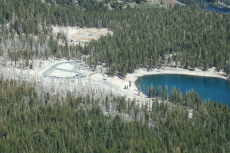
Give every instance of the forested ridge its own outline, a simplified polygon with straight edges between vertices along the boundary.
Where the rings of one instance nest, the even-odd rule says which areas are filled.
[[[204,11],[194,6],[195,7],[182,8],[180,7],[166,10],[164,9],[141,9],[137,11],[131,10],[125,10],[126,13],[114,12],[115,15],[120,16],[121,19],[119,23],[115,28],[115,34],[108,38],[101,38],[101,40],[92,43],[85,48],[86,52],[93,56],[91,60],[103,61],[112,68],[112,73],[119,71],[124,75],[128,72],[133,72],[135,68],[144,67],[151,69],[151,68],[165,66],[177,66],[185,68],[191,68],[200,67],[206,70],[212,67],[217,67],[217,70],[224,70],[229,73],[229,61],[230,53],[229,55],[230,43],[229,26],[230,18],[228,14],[224,15],[217,14]]]
[[[106,63],[106,66],[111,68],[110,73],[114,75],[118,70],[124,77],[127,72],[132,72],[137,68],[144,67],[150,69],[155,67],[168,66],[173,66],[194,69],[196,66],[205,70],[212,67],[216,67],[218,71],[223,70],[228,74],[230,73],[230,52],[230,18],[229,14],[220,14],[203,10],[196,6],[176,7],[167,9],[163,8],[144,8],[109,10],[95,10],[81,11],[72,6],[48,5],[39,1],[30,1],[26,3],[22,0],[19,1],[10,1],[6,1],[2,5],[0,21],[2,21],[3,36],[2,41],[13,39],[12,46],[17,46],[13,45],[16,38],[12,38],[12,32],[17,34],[19,41],[24,41],[19,46],[12,48],[8,46],[2,47],[1,51],[8,49],[14,57],[10,56],[12,58],[18,57],[21,52],[25,53],[24,57],[44,57],[55,56],[60,58],[67,57],[78,57],[79,53],[91,55],[88,63],[94,65],[100,62]],[[65,47],[58,45],[58,40],[53,37],[50,26],[56,24],[62,26],[99,27],[105,27],[114,30],[114,35],[103,37],[98,41],[94,41],[84,48],[80,46],[69,46],[67,41],[64,37]],[[9,23],[10,29],[5,27],[5,23]],[[31,34],[37,35],[37,38],[32,37]]]
[[[24,82],[9,80],[4,80],[1,76],[0,83],[0,105],[1,109],[0,114],[0,151],[3,152],[157,152],[219,152],[229,152],[230,134],[230,112],[228,106],[215,102],[210,102],[203,104],[197,103],[194,108],[198,105],[200,109],[194,109],[192,118],[188,118],[188,110],[177,101],[176,107],[172,107],[167,103],[158,103],[157,98],[150,109],[148,106],[137,107],[134,101],[127,101],[122,97],[109,97],[96,99],[91,96],[81,97],[77,97],[69,92],[64,99],[62,94],[53,96],[51,92],[44,91],[35,87],[35,84],[29,84]],[[194,100],[198,98],[192,92],[189,97]]]
[[[90,55],[87,60],[88,64],[93,65],[104,63],[110,68],[110,74],[115,75],[117,72],[124,76],[129,72],[141,67],[149,69],[165,66],[181,67],[191,69],[196,67],[206,70],[214,66],[219,71],[223,70],[230,75],[230,14],[221,14],[206,11],[195,5],[182,7],[177,6],[169,8],[147,7],[122,8],[114,4],[114,8],[110,11],[105,5],[112,1],[97,2],[93,0],[76,1],[72,0],[43,0],[0,0],[0,56],[3,57],[2,66],[6,66],[6,61],[10,59],[13,65],[22,60],[25,67],[29,66],[28,61],[37,58],[46,59],[50,57],[71,59],[76,58],[81,58],[81,55]],[[63,92],[55,93],[39,87],[34,83],[12,80],[7,80],[0,76],[0,152],[157,152],[230,152],[230,113],[227,105],[209,101],[204,104],[194,90],[184,95],[176,88],[168,100],[168,95],[163,93],[161,88],[149,90],[149,96],[157,96],[152,105],[148,104],[138,107],[135,100],[128,100],[124,97],[117,97],[110,95],[98,98],[89,92],[89,96],[78,96],[73,92]],[[114,31],[113,35],[103,36],[97,41],[93,41],[84,47],[79,45],[70,46],[66,36],[61,33],[54,37],[51,25],[64,26],[70,26],[108,28]],[[65,45],[58,45],[59,40],[63,41]],[[188,117],[191,110],[193,110],[192,117]],[[167,100],[168,102],[160,102],[163,100]]]

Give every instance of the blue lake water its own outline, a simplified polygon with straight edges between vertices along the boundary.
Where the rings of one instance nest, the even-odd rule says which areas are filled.
[[[224,103],[228,103],[228,106],[230,106],[230,82],[226,80],[217,78],[207,77],[194,76],[184,75],[180,75],[166,74],[168,75],[162,74],[164,75],[154,75],[144,76],[140,78],[136,81],[136,85],[146,96],[148,93],[148,89],[151,85],[151,83],[154,87],[156,92],[158,85],[161,85],[163,89],[167,84],[169,91],[169,95],[174,87],[181,90],[183,94],[193,89],[195,90],[202,99],[204,101],[208,100],[209,99],[213,101],[218,101]]]
[[[221,13],[230,13],[230,9],[219,7],[212,6],[208,4],[208,2],[201,0],[203,1],[199,0],[191,0],[197,2],[203,5],[204,5],[203,9],[210,11]]]
[[[211,11],[215,11],[219,13],[230,13],[230,9],[220,8],[211,6],[207,6],[203,8],[206,10]]]

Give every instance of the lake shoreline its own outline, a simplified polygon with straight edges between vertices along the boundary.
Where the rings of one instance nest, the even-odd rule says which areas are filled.
[[[143,69],[145,68],[135,70],[133,73],[128,73],[126,76],[125,80],[127,81],[131,81],[131,86],[132,90],[137,91],[138,89],[135,84],[137,79],[144,76],[149,75],[169,74],[187,75],[196,76],[211,77],[218,78],[226,80],[228,80],[228,79],[225,72],[221,71],[221,72],[216,71],[215,68],[211,68],[206,71],[204,71],[200,69],[197,68],[193,71],[186,69],[170,67],[163,67],[161,68],[155,68],[149,71],[146,70],[148,69]]]

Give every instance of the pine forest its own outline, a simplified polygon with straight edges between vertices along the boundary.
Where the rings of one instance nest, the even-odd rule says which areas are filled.
[[[0,70],[10,65],[16,66],[22,63],[22,69],[32,69],[33,65],[28,61],[39,60],[46,60],[50,58],[70,60],[83,60],[90,66],[94,68],[98,65],[104,65],[108,70],[108,75],[126,77],[128,73],[133,73],[136,69],[143,68],[149,71],[155,68],[168,67],[187,69],[192,71],[196,68],[206,71],[214,66],[218,72],[224,72],[229,79],[230,77],[230,14],[206,11],[197,3],[186,3],[186,5],[164,5],[167,1],[161,0],[158,5],[153,5],[144,0],[125,0],[121,1],[109,0],[0,0]],[[170,95],[166,95],[161,88],[155,89],[151,87],[148,91],[148,97],[156,97],[148,101],[140,103],[135,99],[103,92],[93,92],[93,88],[84,89],[84,94],[75,91],[47,88],[40,85],[38,81],[30,81],[10,78],[1,72],[0,77],[0,152],[85,152],[143,152],[159,153],[163,152],[174,153],[226,153],[230,152],[230,112],[228,104],[209,100],[204,103],[194,89],[185,94],[178,89],[174,89]],[[65,27],[96,28],[106,28],[114,32],[101,37],[97,40],[93,40],[84,45],[70,45],[70,41],[64,33],[53,34],[53,26]],[[226,4],[230,3],[226,0]]]

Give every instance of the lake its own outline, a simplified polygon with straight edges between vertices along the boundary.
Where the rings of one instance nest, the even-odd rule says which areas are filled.
[[[191,1],[197,2],[205,6],[203,7],[202,8],[209,11],[215,11],[219,13],[230,13],[230,9],[228,9],[221,7],[217,7],[209,5],[208,2],[199,0],[193,0]]]
[[[226,80],[217,78],[195,76],[183,75],[164,74],[160,75],[152,75],[144,76],[140,78],[136,81],[136,85],[146,96],[148,93],[148,89],[152,83],[153,87],[154,86],[156,92],[158,85],[161,85],[163,89],[167,84],[169,91],[169,95],[174,87],[181,90],[183,94],[193,89],[195,90],[202,99],[204,101],[208,100],[209,99],[213,101],[218,101],[223,103],[227,102],[229,107],[230,105],[230,82]]]
[[[215,11],[219,13],[230,13],[230,9],[221,8],[210,6],[205,6],[204,9],[210,11]]]

